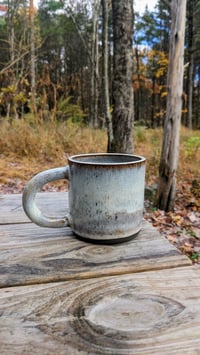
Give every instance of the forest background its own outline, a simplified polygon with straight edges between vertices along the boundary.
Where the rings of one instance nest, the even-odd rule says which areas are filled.
[[[65,164],[68,155],[82,152],[107,151],[107,140],[105,106],[103,87],[103,22],[102,1],[69,1],[41,0],[36,9],[32,0],[0,1],[0,167],[1,171],[0,182],[0,191],[4,193],[11,192],[21,192],[26,181],[35,173],[46,168]],[[199,215],[200,199],[199,193],[200,105],[200,0],[187,0],[187,11],[185,41],[184,87],[182,97],[182,117],[180,163],[176,207],[174,213],[166,213],[154,209],[152,200],[155,192],[153,185],[157,182],[159,160],[161,148],[162,130],[166,112],[167,76],[171,19],[170,8],[170,0],[158,1],[154,11],[145,10],[144,14],[134,13],[133,44],[134,68],[133,80],[134,98],[134,152],[143,155],[147,158],[147,172],[146,181],[148,186],[146,204],[146,217],[164,233],[168,238],[195,261],[200,259]],[[108,0],[108,59],[110,114],[112,115],[113,40],[111,5]],[[49,190],[63,189],[64,185],[45,186]]]

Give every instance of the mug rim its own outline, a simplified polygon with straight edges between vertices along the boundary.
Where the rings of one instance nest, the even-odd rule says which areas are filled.
[[[68,162],[70,163],[74,163],[83,165],[102,166],[119,166],[140,164],[140,165],[145,163],[146,159],[145,157],[138,155],[126,153],[87,153],[83,154],[79,154],[68,157]],[[120,162],[120,161],[116,162],[110,161],[112,162],[104,162],[98,161],[100,162],[94,161],[96,162],[91,161],[87,161],[81,160],[81,158],[98,157],[112,157],[110,156],[116,157],[126,157],[126,158],[130,157],[130,160]]]

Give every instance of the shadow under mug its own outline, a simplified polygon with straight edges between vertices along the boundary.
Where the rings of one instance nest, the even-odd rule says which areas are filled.
[[[75,155],[68,158],[68,166],[43,171],[33,177],[27,184],[23,193],[23,208],[29,218],[36,224],[43,227],[64,227],[69,226],[76,235],[86,240],[107,243],[114,243],[123,241],[132,238],[140,231],[143,217],[145,179],[145,158],[140,156],[128,154],[104,153],[96,153],[92,154],[87,154]],[[64,217],[59,219],[46,216],[37,206],[35,200],[37,193],[44,184],[60,179],[67,179],[69,182],[69,213]]]

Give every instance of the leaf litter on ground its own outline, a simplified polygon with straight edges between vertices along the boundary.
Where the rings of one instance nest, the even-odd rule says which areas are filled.
[[[145,218],[155,227],[159,230],[160,234],[167,238],[169,242],[179,249],[182,253],[186,255],[195,263],[200,263],[200,184],[196,181],[185,181],[178,184],[176,197],[175,208],[173,212],[167,212],[153,209],[151,203],[145,210]]]

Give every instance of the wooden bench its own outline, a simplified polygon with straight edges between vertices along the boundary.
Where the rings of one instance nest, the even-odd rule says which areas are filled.
[[[191,261],[165,239],[148,223],[144,220],[141,232],[131,241],[113,245],[100,245],[84,242],[76,238],[69,228],[57,229],[41,228],[30,222],[23,212],[20,195],[0,195],[0,354],[7,354],[76,354],[82,355],[91,354],[135,355],[158,354],[200,354],[200,269],[196,266],[192,266]],[[37,204],[50,215],[63,215],[67,207],[67,193],[45,193],[38,193]]]

